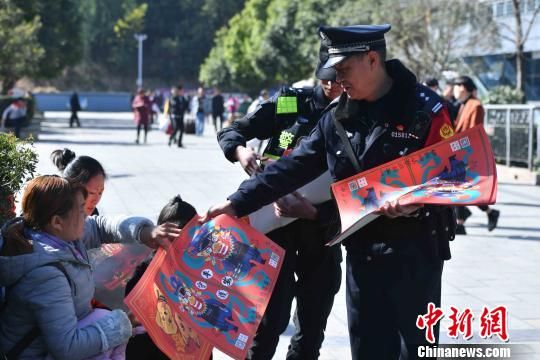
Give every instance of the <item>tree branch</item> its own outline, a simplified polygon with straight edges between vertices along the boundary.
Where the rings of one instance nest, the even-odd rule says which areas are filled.
[[[538,6],[534,11],[532,15],[530,23],[529,22],[528,27],[522,39],[522,43],[523,45],[526,41],[529,35],[533,25],[535,21],[535,19],[540,12],[540,6]]]

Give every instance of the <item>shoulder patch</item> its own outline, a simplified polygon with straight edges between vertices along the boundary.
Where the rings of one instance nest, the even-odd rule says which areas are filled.
[[[416,91],[417,100],[418,100],[423,111],[432,114],[437,114],[443,107],[442,98],[430,89],[420,84],[417,84]]]

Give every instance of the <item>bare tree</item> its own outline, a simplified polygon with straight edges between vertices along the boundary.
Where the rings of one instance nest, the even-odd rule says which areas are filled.
[[[459,64],[456,60],[457,54],[483,47],[487,49],[497,46],[498,37],[496,35],[495,26],[492,16],[488,16],[486,4],[463,0],[448,1],[434,0],[348,0],[334,15],[334,22],[339,24],[364,23],[391,23],[393,30],[388,34],[390,55],[400,58],[421,78],[429,76],[441,77],[443,71],[456,68]],[[351,11],[351,6],[356,6],[359,11]]]
[[[524,33],[523,28],[522,9],[524,9],[525,5],[521,0],[512,0],[514,12],[514,17],[516,26],[514,34],[514,38],[516,63],[516,89],[525,93],[524,88],[524,45],[529,36],[534,23],[535,19],[540,11],[540,5],[534,8],[529,23],[525,25],[527,27]]]

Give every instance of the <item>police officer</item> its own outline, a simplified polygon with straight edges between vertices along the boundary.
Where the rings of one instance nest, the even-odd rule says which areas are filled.
[[[335,234],[338,215],[332,200],[315,206],[296,193],[292,196],[278,200],[275,205],[277,212],[282,216],[301,218],[285,226],[270,232],[266,235],[286,250],[284,261],[270,301],[248,354],[248,359],[271,359],[275,352],[280,336],[286,329],[289,322],[292,300],[296,297],[296,310],[294,315],[295,333],[291,339],[287,359],[318,359],[328,317],[341,282],[341,249],[337,247],[329,248],[324,245],[329,239],[328,232]],[[320,53],[324,61],[319,63],[316,74],[322,83],[311,89],[284,88],[273,97],[258,105],[255,110],[218,133],[218,141],[227,159],[233,162],[239,161],[243,168],[251,175],[261,170],[257,162],[260,157],[250,148],[246,148],[246,142],[254,138],[270,140],[263,153],[263,159],[274,160],[284,156],[297,146],[302,138],[306,138],[316,125],[323,111],[333,99],[338,97],[343,90],[335,83],[335,71],[330,68],[326,69],[322,67],[328,56],[326,47],[322,47]]]
[[[336,79],[345,91],[337,103],[325,112],[310,137],[289,155],[270,165],[262,172],[242,183],[237,191],[225,202],[209,209],[206,218],[222,213],[243,216],[313,179],[328,168],[336,181],[387,162],[403,155],[425,147],[453,134],[448,114],[441,100],[433,91],[417,83],[415,76],[398,60],[386,61],[384,34],[391,29],[389,25],[359,26],[323,27],[319,30],[323,43],[329,46],[329,58],[323,67],[333,67],[337,73]],[[417,357],[417,346],[427,344],[423,331],[416,327],[417,316],[425,313],[429,301],[439,307],[443,261],[450,259],[449,242],[454,237],[455,221],[451,208],[443,206],[400,205],[397,201],[380,207],[381,216],[349,237],[345,242],[347,253],[347,307],[352,359],[393,359]],[[401,348],[401,339],[406,346]]]

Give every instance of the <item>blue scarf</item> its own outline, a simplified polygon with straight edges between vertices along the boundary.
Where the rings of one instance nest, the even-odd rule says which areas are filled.
[[[75,246],[73,242],[68,242],[60,239],[52,235],[45,232],[28,229],[25,229],[25,235],[33,240],[45,245],[47,245],[55,249],[60,250],[67,250],[71,252],[76,259],[84,263],[87,263],[87,261],[84,257],[79,249]]]

